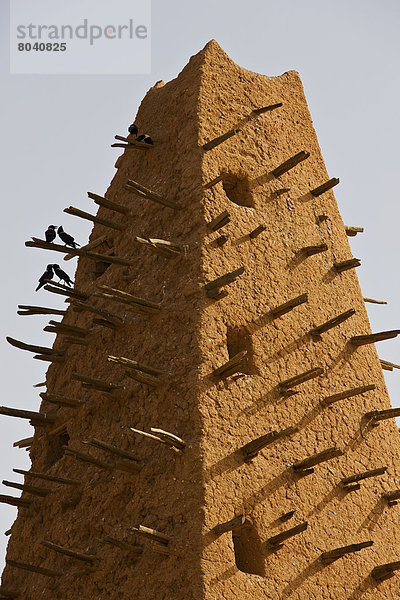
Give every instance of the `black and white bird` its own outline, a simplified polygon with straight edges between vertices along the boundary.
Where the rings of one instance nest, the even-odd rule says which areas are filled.
[[[64,231],[62,226],[59,226],[57,232],[59,236],[66,246],[72,246],[70,247],[75,248],[80,245],[79,244],[75,242],[73,237]]]
[[[53,270],[53,266],[54,265],[51,264],[47,265],[46,270],[39,279],[39,283],[35,291],[37,291],[53,278],[54,275]]]
[[[137,136],[138,132],[138,129],[134,122],[128,128],[128,132],[133,135]]]
[[[153,144],[153,140],[152,139],[149,135],[145,134],[142,134],[136,138],[136,141],[140,141],[149,144]]]
[[[67,273],[62,270],[58,264],[55,264],[51,265],[52,266],[55,274],[59,279],[59,283],[61,280],[64,281],[70,288],[73,284],[72,280],[70,278]]]
[[[56,237],[56,232],[57,226],[53,225],[49,225],[45,233],[45,236],[46,242],[50,243],[53,242]]]

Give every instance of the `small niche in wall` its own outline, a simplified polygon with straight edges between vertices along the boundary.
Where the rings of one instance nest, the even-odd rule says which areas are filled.
[[[223,180],[223,188],[230,201],[239,206],[254,207],[254,202],[251,191],[249,181],[247,175],[240,175],[228,174]]]
[[[66,430],[54,436],[50,435],[47,438],[48,445],[45,460],[45,468],[48,469],[64,456],[65,451],[63,447],[68,445],[70,437]]]
[[[94,279],[96,279],[102,276],[111,265],[112,264],[104,261],[96,261],[95,264],[94,275]]]
[[[247,573],[261,576],[265,576],[265,563],[262,543],[255,527],[247,521],[241,528],[234,529],[232,533],[236,567],[241,571]]]
[[[241,372],[250,375],[254,375],[258,374],[258,370],[255,365],[254,360],[254,351],[252,338],[246,327],[241,327],[233,328],[227,327],[227,344],[229,359],[233,358],[237,354],[242,351],[247,351],[247,355],[242,362]]]

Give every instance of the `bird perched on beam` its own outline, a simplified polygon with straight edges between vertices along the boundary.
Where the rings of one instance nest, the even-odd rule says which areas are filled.
[[[56,236],[56,232],[57,226],[53,225],[49,225],[45,233],[45,236],[46,242],[50,243],[53,242]]]
[[[58,264],[55,264],[51,265],[52,266],[55,274],[59,279],[59,283],[61,280],[64,281],[70,288],[73,284],[72,280],[70,278],[67,273],[62,270]]]
[[[66,246],[72,246],[70,247],[75,248],[80,245],[79,244],[75,242],[74,238],[70,235],[64,231],[62,226],[59,226],[57,232],[59,236]]]
[[[138,132],[138,129],[135,123],[132,123],[128,128],[128,132],[133,135],[137,136]]]
[[[142,134],[136,138],[136,141],[140,141],[149,144],[153,145],[153,141],[152,139],[149,135],[145,134]]]
[[[46,270],[39,279],[39,283],[35,291],[37,291],[53,278],[54,275],[53,270],[53,266],[54,265],[51,264],[47,265]]]

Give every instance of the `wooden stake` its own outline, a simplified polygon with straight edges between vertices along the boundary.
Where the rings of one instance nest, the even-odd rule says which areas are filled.
[[[321,325],[317,327],[310,330],[311,336],[315,338],[320,338],[321,334],[339,325],[348,319],[356,313],[356,309],[351,309],[327,321]]]
[[[297,375],[282,382],[278,385],[279,389],[284,392],[289,389],[321,375],[324,373],[324,369],[321,367],[315,367],[303,373]]]
[[[241,131],[240,129],[232,129],[230,130],[224,134],[213,139],[203,145],[203,149],[206,151],[210,150],[214,148],[235,135]]]
[[[352,476],[341,479],[341,483],[343,486],[347,486],[350,484],[358,482],[368,478],[378,476],[384,474],[387,470],[387,466],[371,470],[356,474]]]
[[[101,469],[111,471],[112,467],[105,463],[95,458],[90,455],[72,449],[68,446],[62,446],[67,456],[71,456],[74,458],[83,462],[89,463],[94,465]]]
[[[308,302],[308,294],[304,293],[282,304],[275,308],[270,310],[270,314],[274,317],[279,317],[285,314],[290,311],[294,308],[304,303]]]
[[[360,543],[353,544],[338,548],[321,554],[320,559],[323,563],[330,563],[348,554],[354,553],[359,551],[364,548],[372,546],[374,542],[372,541],[368,541]]]
[[[141,383],[148,385],[152,387],[156,387],[162,384],[163,380],[161,378],[142,372],[138,370],[130,370],[125,372],[126,375],[132,379]]]
[[[364,228],[360,227],[349,226],[345,226],[345,230],[348,237],[354,237],[359,233],[360,233],[364,232]]]
[[[44,347],[33,345],[28,344],[7,336],[6,339],[9,344],[20,349],[35,353],[46,354],[50,355],[53,354],[57,354],[62,357],[62,353],[58,352],[51,348]]]
[[[54,355],[44,354],[42,355],[37,355],[33,356],[34,359],[49,362],[64,362],[65,358],[64,356],[55,354]]]
[[[208,297],[214,298],[218,296],[220,288],[225,286],[235,281],[238,277],[244,273],[245,268],[242,266],[237,269],[222,276],[208,283],[204,286]]]
[[[31,420],[35,425],[40,424],[53,424],[56,418],[45,413],[39,413],[39,412],[23,410],[0,406],[0,414],[8,416],[20,418],[27,419]]]
[[[107,240],[107,235],[101,235],[93,240],[93,241],[85,245],[80,248],[80,251],[85,253],[97,247]],[[68,261],[72,259],[76,255],[72,254],[66,254],[63,258],[63,260]]]
[[[136,242],[149,247],[155,250],[160,254],[169,258],[178,255],[182,253],[181,247],[168,241],[160,239],[152,238],[143,238],[136,236],[132,239]]]
[[[43,401],[49,402],[57,405],[71,408],[78,408],[84,405],[84,401],[73,398],[71,398],[61,395],[57,394],[53,394],[45,392],[39,394]]]
[[[129,427],[130,430],[145,437],[149,438],[169,446],[170,447],[175,450],[183,449],[183,444],[185,444],[181,439],[166,432],[152,428],[152,430],[157,431],[161,431],[163,435],[156,435],[148,433],[144,431],[135,429],[136,428]]]
[[[364,415],[364,418],[369,420],[370,418],[375,423],[380,421],[389,419],[391,418],[400,416],[400,408],[393,408],[386,410],[379,410],[369,412]]]
[[[115,135],[114,138],[121,141],[127,142],[127,145],[120,145],[118,146],[132,148],[136,148],[148,150],[152,148],[153,146],[152,144],[148,144],[144,142],[138,142],[135,140],[136,139],[123,137],[124,136]],[[118,144],[113,144],[112,147],[117,145]]]
[[[129,305],[136,309],[140,310],[144,312],[155,312],[161,309],[161,303],[157,303],[141,298],[135,296],[129,293],[110,287],[106,285],[98,285],[98,289],[104,290],[107,299],[111,299],[115,301],[121,302]]]
[[[116,363],[131,369],[140,371],[150,375],[157,376],[165,374],[165,371],[151,367],[143,365],[134,360],[123,357],[118,357],[109,355],[107,358],[108,361]]]
[[[219,377],[224,378],[239,371],[243,366],[243,361],[247,354],[247,350],[243,350],[235,355],[229,360],[221,366],[213,371],[213,375]]]
[[[343,272],[347,270],[361,266],[361,262],[360,259],[354,258],[340,262],[335,263],[334,262],[333,267],[338,273]]]
[[[220,235],[215,241],[215,242],[218,247],[222,247],[228,240],[228,237],[225,235]]]
[[[277,535],[270,537],[266,542],[267,547],[270,547],[275,549],[288,539],[297,535],[301,533],[306,530],[308,526],[308,522],[304,522],[292,528]]]
[[[43,307],[34,306],[26,305],[18,305],[19,311],[17,311],[17,315],[61,315],[61,316],[66,314],[66,310],[61,310]]]
[[[271,111],[283,106],[283,103],[281,102],[275,104],[263,107],[257,109],[253,109],[252,114],[256,115],[257,116],[264,113]]]
[[[75,289],[57,285],[53,282],[44,286],[44,289],[51,292],[59,295],[66,296],[71,298],[75,298],[81,301],[86,300],[90,297]]]
[[[118,327],[124,323],[124,319],[118,315],[107,310],[103,309],[97,307],[84,302],[73,300],[71,303],[73,308],[79,311],[85,311],[93,313],[100,316],[106,320],[111,322],[114,326]]]
[[[136,456],[130,452],[110,444],[102,441],[95,438],[90,438],[87,442],[83,442],[115,455],[128,459],[134,463],[137,470],[140,470],[139,462]]]
[[[388,331],[380,332],[373,334],[354,336],[349,339],[351,343],[356,346],[361,346],[363,345],[372,344],[376,342],[394,338],[400,334],[400,330],[390,330]]]
[[[324,243],[322,243],[324,244],[307,246],[302,248],[298,251],[298,254],[302,254],[309,257],[310,256],[324,252],[328,250],[328,245]]]
[[[4,495],[0,494],[0,503],[3,503],[8,504],[12,506],[23,507],[31,505],[32,502],[33,501],[25,498],[17,498],[12,496]]]
[[[126,542],[122,540],[117,539],[110,536],[106,536],[100,541],[106,542],[115,546],[125,551],[127,551],[132,553],[138,555],[142,554],[143,550],[144,549],[140,546],[131,544]]]
[[[139,527],[135,527],[129,528],[137,534],[142,535],[160,543],[166,545],[168,545],[171,540],[171,537],[164,534],[156,530],[146,527],[142,525],[137,526]]]
[[[63,573],[56,571],[37,566],[26,563],[18,562],[10,559],[6,559],[6,564],[20,569],[29,571],[53,578],[62,577]]]
[[[216,231],[224,226],[229,223],[231,219],[230,214],[227,210],[224,210],[221,214],[216,217],[209,223],[208,224],[208,228],[212,231]]]
[[[291,519],[294,515],[295,514],[295,510],[288,511],[290,512],[285,513],[279,517],[279,519],[281,522],[285,522]]]
[[[383,369],[389,370],[393,371],[393,369],[400,369],[400,365],[381,359],[380,358],[380,362]]]
[[[37,472],[19,469],[13,469],[14,472],[35,478],[58,483],[65,485],[74,486],[80,485],[82,481],[70,479]]]
[[[376,386],[373,384],[370,385],[362,386],[346,390],[321,399],[320,403],[325,406],[332,404],[340,400],[348,398],[376,389]]]
[[[91,388],[110,393],[116,390],[124,389],[124,386],[121,384],[115,384],[103,381],[103,380],[88,377],[79,373],[73,372],[71,378],[75,380],[80,381],[84,387]]]
[[[122,214],[126,216],[130,213],[129,209],[106,198],[98,195],[91,192],[87,192],[88,197],[94,200],[94,202],[98,205],[108,209]]]
[[[91,214],[76,208],[72,206],[67,208],[62,212],[85,219],[112,229],[123,231],[125,227],[122,225],[103,219]]]
[[[150,427],[150,431],[157,435],[162,440],[169,445],[177,449],[182,450],[186,447],[186,442],[179,437],[171,433],[158,428]]]
[[[74,336],[78,336],[83,338],[87,336],[87,335],[91,333],[91,329],[85,328],[80,327],[59,322],[58,321],[50,320],[49,325],[56,329],[61,333],[70,335]]]
[[[280,188],[282,189],[275,190],[273,193],[273,197],[276,198],[277,198],[289,192],[290,190],[290,188]]]
[[[126,184],[123,186],[126,190],[137,194],[142,197],[152,200],[162,205],[175,209],[180,209],[183,207],[175,201],[169,200],[150,190],[142,185],[132,180],[128,179]]]
[[[40,544],[51,550],[87,563],[91,564],[99,558],[97,556],[75,551],[53,543],[46,540],[41,540]]]
[[[389,304],[385,301],[382,301],[376,300],[369,298],[364,297],[363,299],[364,301],[365,302],[377,304]]]
[[[246,518],[244,514],[235,517],[229,521],[216,526],[211,530],[217,535],[221,535],[229,531],[239,528],[245,524]]]
[[[203,185],[203,189],[205,190],[210,188],[217,184],[218,182],[222,181],[225,177],[229,175],[230,173],[224,171],[214,179],[207,183]]]
[[[331,178],[331,179],[310,191],[312,195],[312,196],[317,197],[321,195],[327,191],[338,185],[340,181],[339,178]]]
[[[372,570],[371,575],[374,579],[378,581],[382,581],[392,576],[394,572],[400,569],[400,561],[395,561],[397,562],[387,563],[376,567]]]
[[[301,151],[277,167],[271,172],[274,177],[277,178],[296,166],[296,165],[305,160],[310,156],[310,153],[303,151]]]
[[[248,461],[254,458],[262,449],[270,444],[275,441],[281,438],[292,434],[298,432],[298,427],[289,427],[278,432],[275,430],[261,436],[250,442],[245,445],[240,449],[245,461]]]
[[[25,448],[29,449],[31,446],[33,442],[34,437],[29,437],[17,441],[13,443],[13,447]]]
[[[400,499],[400,490],[395,490],[391,491],[385,492],[381,494],[382,498],[383,498],[388,501],[389,504],[393,503],[394,505],[395,501],[396,501]]]
[[[336,447],[332,447],[320,452],[315,454],[305,459],[298,461],[292,465],[293,470],[297,473],[307,471],[313,472],[312,466],[313,467],[324,462],[343,455],[345,453],[341,450],[337,450]]]
[[[46,497],[51,491],[50,489],[23,484],[12,482],[3,479],[2,484],[11,488],[20,490],[30,494],[35,495],[42,497]]]
[[[249,238],[252,239],[256,238],[259,235],[264,231],[266,230],[266,227],[263,225],[259,225],[258,227],[253,230],[249,233]]]

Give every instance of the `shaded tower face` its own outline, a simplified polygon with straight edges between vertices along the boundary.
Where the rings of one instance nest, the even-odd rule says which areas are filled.
[[[331,188],[336,184],[326,172],[298,75],[293,72],[270,78],[239,68],[213,40],[191,60],[176,80],[150,89],[139,110],[135,124],[154,139],[154,147],[129,146],[118,160],[116,174],[104,198],[92,195],[100,207],[90,241],[98,244],[91,254],[80,257],[69,308],[58,329],[41,410],[49,418],[36,427],[31,453],[33,465],[24,483],[49,489],[40,496],[25,488],[10,540],[2,588],[25,599],[138,598],[149,600],[283,599],[350,600],[398,597],[399,526],[394,503],[399,482],[399,447],[397,430],[390,404],[374,342],[387,336],[372,337],[345,230]]]

